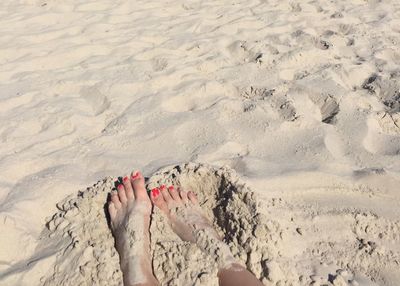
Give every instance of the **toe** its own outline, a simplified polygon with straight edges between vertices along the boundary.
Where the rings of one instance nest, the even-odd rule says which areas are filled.
[[[188,197],[187,192],[181,189],[179,189],[179,194],[183,203],[187,203],[188,201]]]
[[[168,208],[163,196],[158,188],[154,188],[156,189],[152,189],[150,193],[150,198],[153,204],[159,208],[159,209],[165,213],[168,213]]]
[[[118,194],[115,192],[114,191],[111,195],[111,200],[115,207],[117,211],[118,210],[122,207],[120,200],[119,199],[119,198]]]
[[[126,205],[127,204],[127,200],[126,193],[124,185],[120,184],[117,187],[117,189],[119,200],[120,201],[122,205]]]
[[[189,201],[195,204],[199,204],[198,203],[197,195],[191,191],[190,190],[187,194]]]
[[[114,221],[116,217],[117,213],[117,210],[113,202],[111,200],[108,204],[108,210],[110,217],[111,221]]]
[[[132,200],[134,197],[132,185],[130,180],[128,176],[125,176],[122,181],[123,181],[123,186],[124,184],[127,200]]]
[[[176,202],[181,202],[181,200],[180,196],[178,192],[174,187],[175,186],[170,186],[169,188],[168,186],[168,191],[173,200],[178,201]]]
[[[167,204],[171,203],[173,200],[173,199],[170,194],[168,189],[166,188],[162,188],[164,189],[161,189],[160,193],[161,193],[164,199]],[[169,188],[172,187],[171,185]]]
[[[136,171],[131,173],[131,182],[133,187],[133,191],[135,199],[137,199],[142,200],[140,199],[148,200],[148,197],[146,189],[144,183],[144,178],[140,171]]]

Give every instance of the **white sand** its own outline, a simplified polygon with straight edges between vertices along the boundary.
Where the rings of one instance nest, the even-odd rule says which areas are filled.
[[[61,264],[54,253],[65,241],[54,241],[44,246],[39,238],[47,222],[56,211],[56,203],[108,176],[120,176],[137,167],[148,177],[161,167],[189,161],[228,166],[236,171],[256,194],[260,212],[272,220],[277,243],[262,266],[251,270],[272,285],[307,285],[313,281],[317,284],[357,285],[400,285],[400,69],[400,5],[398,1],[254,1],[166,1],[3,0],[0,4],[0,262],[0,285],[41,285],[54,269],[68,267],[78,276],[77,265],[68,260]],[[249,269],[264,259],[259,253],[250,258]],[[113,244],[109,233],[102,241],[105,247]]]

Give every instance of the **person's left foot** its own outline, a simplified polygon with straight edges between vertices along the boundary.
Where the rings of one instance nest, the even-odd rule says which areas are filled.
[[[141,173],[137,171],[133,173],[130,178],[127,176],[123,178],[123,183],[117,186],[117,193],[112,193],[108,206],[108,210],[111,218],[111,229],[115,239],[115,245],[120,257],[120,264],[123,275],[124,285],[159,285],[152,272],[150,254],[150,236],[149,229],[151,209],[151,202],[147,194],[144,183],[144,179]]]
[[[155,206],[159,208],[167,217],[173,230],[182,240],[192,242],[196,241],[194,234],[195,230],[204,229],[209,229],[216,239],[221,240],[217,233],[200,208],[196,195],[192,191],[187,192],[181,189],[177,190],[172,186],[166,188],[164,184],[160,188],[156,188],[151,191],[151,200]],[[180,216],[175,212],[178,210],[180,211]]]

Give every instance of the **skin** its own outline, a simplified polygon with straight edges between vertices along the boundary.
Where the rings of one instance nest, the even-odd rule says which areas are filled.
[[[155,206],[159,208],[166,216],[169,220],[172,228],[177,235],[183,240],[194,242],[193,228],[187,223],[176,217],[174,213],[170,210],[176,207],[187,207],[188,203],[191,211],[199,212],[199,224],[199,228],[212,227],[212,225],[201,211],[196,195],[192,191],[187,192],[180,190],[178,191],[174,188],[169,187],[168,189],[161,186],[159,189],[152,190],[151,195],[151,200]],[[259,286],[263,285],[256,277],[245,268],[238,264],[234,264],[226,269],[219,269],[218,273],[219,281],[219,285],[224,286],[240,286],[244,285],[249,286]],[[215,237],[222,241],[222,240],[215,231]]]
[[[213,227],[201,211],[196,195],[192,192],[186,192],[182,190],[177,190],[172,186],[168,188],[164,186],[152,190],[149,197],[145,188],[144,179],[141,173],[137,171],[132,173],[130,177],[124,177],[123,184],[119,185],[117,189],[117,193],[112,194],[109,203],[108,208],[111,220],[111,229],[115,239],[115,245],[120,257],[120,261],[121,269],[123,274],[124,286],[129,286],[138,285],[142,286],[159,285],[159,284],[152,271],[150,249],[150,234],[149,229],[152,204],[160,209],[169,220],[171,227],[182,240],[195,243],[195,239],[192,226],[187,222],[177,217],[171,210],[177,207],[186,208],[189,203],[191,212],[196,212],[197,217],[196,226],[200,228]],[[238,264],[233,264],[227,268],[218,270],[219,284],[222,286],[236,286],[243,285],[256,286],[263,285],[257,278],[246,269]],[[136,219],[143,218],[142,238],[135,242],[141,250],[139,257],[131,257],[129,245],[129,234],[127,230],[129,219],[134,217]],[[145,281],[133,282],[130,278],[139,272],[143,276]],[[215,238],[220,239],[215,231]]]
[[[115,239],[115,245],[120,257],[120,264],[123,275],[124,286],[129,286],[138,285],[143,286],[160,285],[154,276],[152,271],[150,249],[150,234],[149,230],[152,205],[147,193],[144,183],[144,178],[140,172],[133,172],[131,176],[123,178],[123,183],[117,187],[117,193],[113,193],[108,206],[111,222],[111,229]],[[129,219],[129,218],[135,216],[143,217],[143,239],[136,242],[141,244],[142,254],[139,258],[139,265],[133,261],[129,256],[129,246],[127,245],[129,241],[129,236],[125,226]],[[128,278],[139,272],[144,275],[146,281],[142,283],[134,283]]]

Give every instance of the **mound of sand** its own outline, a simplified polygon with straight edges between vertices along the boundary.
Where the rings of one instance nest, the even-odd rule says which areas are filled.
[[[252,271],[260,279],[266,279],[268,275],[268,261],[277,255],[278,249],[276,245],[279,240],[279,228],[274,221],[269,220],[258,212],[256,200],[252,191],[241,182],[238,177],[231,169],[223,168],[218,169],[194,164],[187,164],[161,170],[147,180],[148,190],[161,184],[181,186],[198,194],[200,204],[218,231],[224,238],[235,257]],[[108,225],[105,205],[109,192],[114,188],[114,179],[108,178],[75,195],[67,198],[57,205],[60,210],[51,219],[42,235],[42,245],[58,245],[58,252],[53,273],[42,279],[44,285],[121,285],[122,281],[118,255],[114,247],[114,241]],[[218,285],[215,261],[205,255],[195,245],[182,241],[173,233],[163,215],[155,208],[150,228],[151,234],[154,272],[162,285]]]
[[[150,188],[164,184],[171,184],[180,186],[184,189],[191,190],[197,193],[202,209],[229,246],[234,256],[260,279],[265,279],[268,275],[267,261],[276,255],[278,247],[273,247],[279,240],[279,228],[274,222],[269,220],[259,212],[254,194],[246,185],[241,182],[233,170],[225,168],[216,169],[200,165],[188,164],[171,168],[163,169],[152,176],[149,181]],[[157,208],[154,213],[151,228],[154,257],[153,261],[155,274],[162,285],[218,285],[217,272],[215,261],[211,261],[209,257],[204,256],[195,245],[181,241],[168,227],[164,217]]]
[[[380,189],[361,184],[339,184],[328,187],[313,188],[301,186],[302,179],[307,181],[307,177],[295,178],[296,186],[292,185],[290,177],[277,183],[272,180],[265,186],[266,191],[257,195],[228,167],[215,168],[207,165],[190,163],[161,169],[146,180],[147,188],[151,189],[162,184],[179,186],[184,189],[194,191],[198,196],[200,204],[206,215],[227,244],[235,258],[252,272],[266,285],[332,285],[336,286],[377,285],[395,285],[399,278],[398,267],[400,263],[400,223],[396,214],[382,210],[381,205],[393,205],[390,210],[399,205]],[[12,267],[16,271],[43,264],[46,269],[51,269],[41,279],[41,285],[122,285],[122,274],[119,267],[119,258],[114,246],[114,240],[109,228],[106,207],[107,197],[114,187],[114,178],[107,178],[57,204],[59,211],[48,220],[35,253],[29,260]],[[173,233],[166,220],[159,210],[155,209],[152,215],[150,228],[153,271],[162,285],[218,285],[215,260],[207,256],[195,245],[183,241]],[[375,180],[387,180],[384,171],[364,170],[354,175],[364,177],[374,171]],[[342,205],[338,207],[335,201],[341,201]]]

